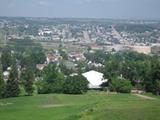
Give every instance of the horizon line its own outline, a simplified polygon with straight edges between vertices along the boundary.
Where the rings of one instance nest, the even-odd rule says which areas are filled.
[[[0,14],[0,18],[4,17],[11,18],[40,18],[55,19],[97,19],[101,20],[99,19],[103,20],[101,19],[115,20],[129,20],[144,21],[160,21],[160,18],[145,18],[147,19],[143,18],[111,18],[107,17],[109,18],[105,17],[58,17],[44,16],[9,16],[5,15],[7,16],[1,15]]]

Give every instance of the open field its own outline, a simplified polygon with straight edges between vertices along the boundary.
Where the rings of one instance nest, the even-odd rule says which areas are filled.
[[[91,91],[84,95],[73,95],[55,94],[41,95],[37,95],[29,97],[23,97],[6,99],[0,100],[0,120],[160,120],[160,97],[153,96],[149,96],[156,99],[144,99],[141,97],[129,94],[117,94],[107,95],[106,93],[102,92],[95,92]]]
[[[64,43],[64,46],[67,50],[69,52],[81,51],[82,52],[87,49],[87,47],[83,47],[77,44],[69,43]],[[44,49],[48,50],[59,49],[59,47],[60,43],[56,42],[40,42],[36,41],[37,43],[41,43],[41,45],[42,45]]]

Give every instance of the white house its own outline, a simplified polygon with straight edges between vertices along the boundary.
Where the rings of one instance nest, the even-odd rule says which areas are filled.
[[[89,83],[88,87],[92,89],[102,88],[101,87],[100,85],[103,83],[109,81],[106,79],[104,79],[103,75],[104,77],[104,74],[93,70],[90,71],[82,74],[88,81]]]

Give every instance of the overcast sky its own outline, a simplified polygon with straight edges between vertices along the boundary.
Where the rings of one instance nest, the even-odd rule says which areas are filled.
[[[104,18],[125,19],[160,19],[160,0],[0,0],[0,16],[18,16],[39,17],[64,17],[71,18],[69,17],[76,18]]]

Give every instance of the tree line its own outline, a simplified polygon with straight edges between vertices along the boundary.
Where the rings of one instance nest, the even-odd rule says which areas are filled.
[[[132,87],[137,89],[142,90],[153,93],[159,96],[160,92],[160,61],[159,56],[155,55],[147,55],[129,51],[106,53],[103,51],[89,52],[85,53],[86,61],[78,64],[78,75],[74,76],[69,76],[73,71],[68,70],[65,66],[60,64],[59,66],[54,64],[50,64],[45,67],[42,71],[36,69],[36,64],[41,64],[45,62],[45,52],[41,45],[32,41],[27,38],[24,40],[13,40],[8,43],[8,45],[1,49],[0,72],[0,98],[7,97],[15,97],[20,95],[24,90],[26,95],[33,95],[35,91],[40,94],[56,93],[79,94],[85,93],[88,89],[88,82],[80,73],[90,70],[89,69],[86,63],[87,61],[91,61],[95,63],[100,63],[103,65],[99,69],[95,68],[97,71],[104,73],[104,77],[110,80],[106,83],[102,84],[102,87],[106,88],[107,87],[110,91],[123,92],[127,93],[131,91]],[[3,76],[3,71],[5,71],[10,67],[9,73],[10,73],[7,81],[4,81]],[[39,80],[35,79],[39,78]]]
[[[81,94],[87,91],[88,86],[88,82],[87,81],[83,76],[79,75],[73,77],[69,77],[64,74],[61,71],[56,65],[52,64],[50,64],[47,66],[41,71],[36,68],[36,64],[41,64],[45,63],[45,52],[40,44],[35,43],[31,40],[27,38],[24,40],[13,40],[8,43],[8,45],[1,49],[2,53],[1,57],[1,61],[0,66],[1,64],[0,73],[0,98],[16,97],[18,96],[24,91],[27,96],[33,95],[35,90],[36,92],[40,94],[55,93],[60,93],[77,94]],[[3,76],[3,71],[9,70],[7,69],[10,68],[9,72],[9,76],[7,81],[4,81]],[[40,79],[36,81],[36,78],[42,78]]]

